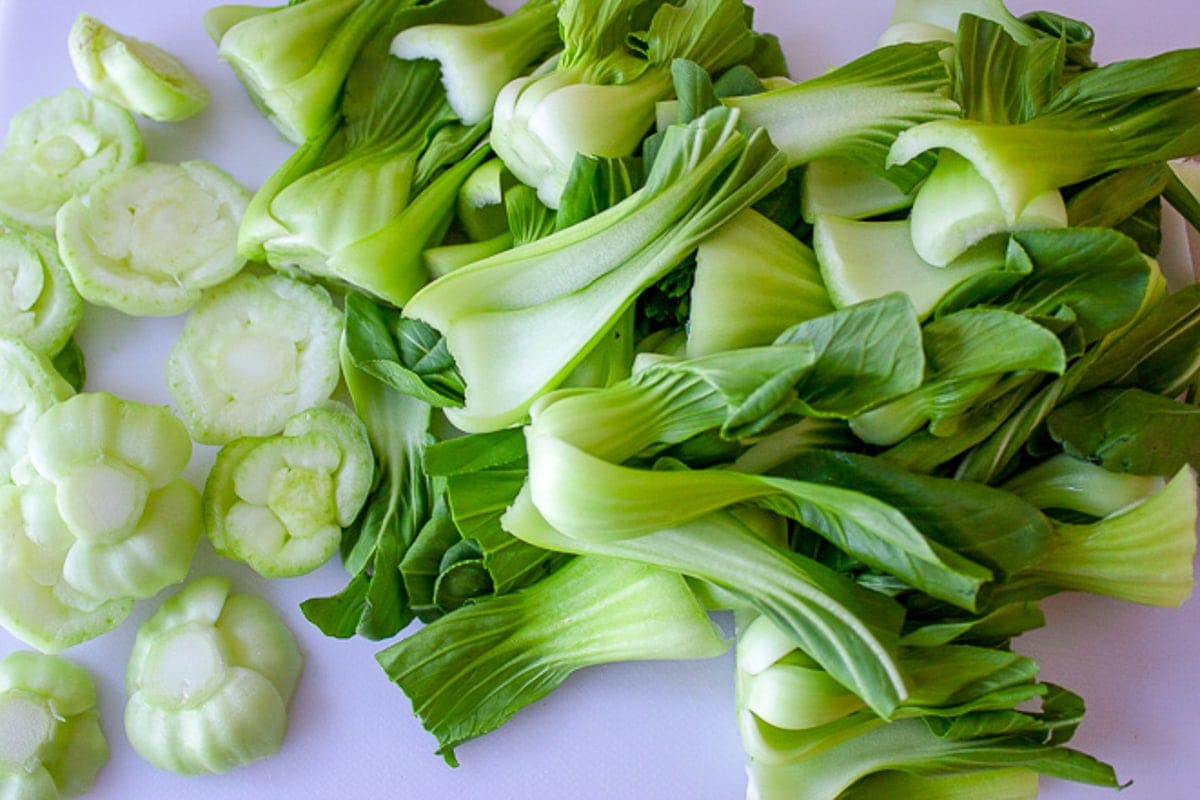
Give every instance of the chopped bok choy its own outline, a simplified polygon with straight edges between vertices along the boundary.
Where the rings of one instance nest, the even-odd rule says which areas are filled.
[[[83,302],[66,269],[63,265],[53,239],[0,214],[0,336],[14,338],[35,351],[52,358],[64,349],[83,316]]]
[[[4,547],[0,567],[7,589],[0,602],[3,623],[15,636],[46,652],[56,652],[104,633],[123,621],[136,598],[148,597],[185,579],[202,529],[200,494],[181,474],[191,456],[191,443],[181,422],[165,408],[137,403],[104,392],[78,394],[53,405],[37,419],[29,434],[26,457],[13,468],[12,483],[0,488]]]
[[[10,653],[0,662],[0,795],[23,800],[52,800],[84,794],[92,787],[99,771],[109,761],[110,749],[99,722],[98,698],[92,676],[82,667],[60,656],[18,650]]]
[[[222,555],[248,564],[265,577],[291,577],[313,571],[338,551],[343,529],[355,520],[373,482],[374,460],[363,422],[341,403],[327,400],[290,418],[278,436],[239,438],[220,448],[204,489],[205,529],[214,547]]]
[[[144,155],[144,143],[136,122],[128,111],[105,99],[88,95],[78,88],[69,88],[56,95],[36,101],[11,119],[0,157],[0,212],[47,234],[55,230],[55,216],[62,205],[103,177],[142,162]]]
[[[563,49],[544,69],[509,82],[500,92],[494,106],[491,141],[496,153],[522,182],[537,189],[539,200],[557,209],[576,156],[620,157],[633,155],[656,121],[656,103],[673,95],[672,61],[688,59],[708,73],[719,73],[753,56],[755,44],[742,0],[686,0],[678,4],[654,4],[652,18],[638,26],[638,0],[592,3],[581,0],[560,0],[557,10]]]
[[[165,366],[166,384],[192,439],[204,444],[224,444],[243,436],[270,436],[281,432],[289,417],[331,396],[339,378],[337,349],[342,317],[326,290],[279,274],[259,275],[247,271],[205,293],[189,315],[182,333],[172,348]]]
[[[95,96],[104,97],[133,112],[150,119],[168,122],[180,121],[196,115],[208,105],[209,95],[207,90],[181,61],[155,44],[118,32],[96,17],[82,13],[76,17],[68,38],[68,48],[77,77]]]
[[[6,482],[13,466],[25,456],[30,433],[36,420],[53,405],[74,395],[73,389],[45,356],[29,348],[20,340],[0,337],[0,381],[6,389],[0,400],[0,483]]]
[[[282,745],[287,729],[287,708],[302,670],[303,658],[294,637],[272,606],[258,596],[233,591],[228,577],[206,576],[193,580],[166,601],[137,631],[126,672],[125,730],[134,751],[156,767],[183,775],[222,773],[274,754]]]
[[[250,194],[225,172],[208,162],[195,160],[176,164],[146,162],[107,176],[63,205],[57,216],[57,240],[62,259],[82,297],[92,303],[111,307],[131,315],[162,316],[182,313],[199,301],[202,290],[227,281],[241,270],[246,260],[237,252],[237,231]]]
[[[452,422],[467,431],[491,430],[523,421],[536,397],[560,384],[631,306],[638,293],[662,277],[694,248],[701,237],[775,187],[783,179],[783,158],[760,132],[746,136],[738,130],[737,112],[717,108],[692,123],[670,128],[643,187],[611,208],[551,235],[449,273],[418,292],[404,308],[405,315],[427,322],[442,333],[467,385],[464,406],[446,410]]]
[[[519,709],[545,696],[577,669],[597,664],[632,660],[710,658],[725,651],[729,646],[680,575],[619,559],[585,556],[572,559],[568,564],[532,586],[460,608],[378,654],[378,660],[393,681],[410,697],[416,714],[439,741],[439,751],[450,764],[455,765],[454,747],[500,726]]]

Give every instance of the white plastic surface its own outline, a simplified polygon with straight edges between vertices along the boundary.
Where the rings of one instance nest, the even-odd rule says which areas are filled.
[[[158,771],[134,755],[122,731],[123,670],[136,628],[163,598],[143,601],[119,630],[66,652],[96,676],[113,757],[87,797],[97,800],[168,798],[175,800],[333,800],[337,798],[432,798],[506,800],[735,800],[745,795],[742,756],[732,716],[731,656],[700,663],[616,665],[579,672],[551,697],[523,711],[497,732],[459,748],[460,768],[451,770],[433,752],[436,744],[412,716],[406,697],[387,681],[373,659],[378,643],[326,640],[299,615],[300,600],[337,591],[346,579],[336,562],[304,578],[268,582],[216,556],[203,544],[192,574],[228,573],[238,589],[261,593],[281,608],[300,639],[308,663],[293,703],[290,735],[277,756],[222,776],[183,778]],[[1200,795],[1200,599],[1177,610],[1150,609],[1074,595],[1046,602],[1049,626],[1020,640],[1019,649],[1040,659],[1044,678],[1082,692],[1090,711],[1073,744],[1114,764],[1121,778],[1135,781],[1120,800],[1188,800]],[[0,0],[0,124],[31,101],[76,84],[66,50],[67,33],[77,11],[88,11],[122,31],[154,42],[183,59],[210,89],[214,100],[208,111],[180,125],[143,123],[148,158],[161,161],[209,158],[253,189],[291,150],[255,111],[201,27],[200,16],[211,3],[194,0]],[[871,47],[891,12],[888,0],[756,0],[757,27],[779,34],[796,77],[807,77]],[[90,308],[79,334],[89,365],[88,389],[104,389],[144,402],[169,403],[162,377],[162,361],[182,326],[182,318],[143,320]],[[1200,44],[1200,8],[1194,0],[1151,0],[1136,4],[1110,0],[1062,0],[1056,3],[1010,0],[1018,14],[1041,6],[1090,21],[1097,32],[1096,56],[1103,62]],[[1095,800],[1113,795],[1106,790],[1045,780],[1045,800]],[[201,486],[213,452],[198,446],[188,476]],[[0,630],[0,656],[21,645]],[[1186,248],[1178,245],[1166,258],[1186,259]]]

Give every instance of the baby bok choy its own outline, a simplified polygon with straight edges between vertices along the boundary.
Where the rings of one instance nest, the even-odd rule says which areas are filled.
[[[735,110],[715,109],[690,124],[670,127],[643,187],[609,209],[538,240],[453,271],[420,290],[403,309],[407,316],[424,321],[442,333],[466,384],[464,406],[446,410],[452,422],[468,432],[496,429],[522,421],[536,397],[560,384],[621,319],[641,291],[654,283],[687,256],[705,234],[760,198],[784,179],[784,159],[761,132],[742,134]]]
[[[337,116],[337,108],[347,73],[365,41],[376,33],[396,5],[386,0],[310,0],[271,7],[217,5],[205,12],[204,27],[218,47],[218,56],[231,66],[254,103],[287,140],[300,144],[317,134]]]
[[[976,169],[995,193],[1002,221],[1011,225],[1042,195],[1117,169],[1189,155],[1200,149],[1200,50],[1190,49],[1114,63],[1083,72],[1060,85],[1055,85],[1062,68],[1050,69],[1048,91],[1030,94],[1018,116],[948,119],[925,122],[900,133],[887,156],[889,165],[902,165],[924,153],[938,149],[954,151]],[[954,209],[954,199],[949,195],[938,207]],[[995,31],[994,41],[1004,43],[1007,33]],[[986,56],[989,49],[981,47],[978,56]]]
[[[575,670],[595,664],[632,660],[712,658],[729,647],[681,575],[620,559],[588,556],[575,558],[543,580],[521,590],[491,597],[449,613],[377,655],[383,668],[411,699],[415,713],[439,742],[438,752],[454,766],[454,747],[501,725],[519,710],[551,692]]]
[[[503,87],[560,46],[556,0],[528,0],[512,13],[498,19],[472,25],[454,24],[425,24],[406,29],[397,34],[391,43],[390,52],[400,59],[432,59],[438,62],[448,101],[463,124],[474,125],[491,116],[496,99]]]
[[[1037,773],[1112,787],[1119,785],[1111,767],[1065,746],[1084,713],[1081,699],[1058,687],[1036,681],[1037,666],[1029,659],[1003,649],[964,644],[912,648],[902,655],[912,692],[890,721],[877,718],[764,617],[746,617],[740,622],[737,647],[736,692],[739,728],[748,758],[748,797],[769,800],[798,797],[828,800],[857,797],[966,799],[979,796],[1031,800],[1038,795]]]
[[[563,48],[547,68],[509,82],[500,92],[494,107],[491,141],[495,151],[519,180],[536,188],[541,201],[557,209],[576,155],[619,157],[633,155],[654,124],[656,102],[670,98],[673,92],[672,61],[685,58],[709,73],[719,73],[752,57],[756,42],[747,22],[746,8],[740,0],[687,0],[679,4],[653,3],[653,14],[643,28],[637,23],[641,2],[629,0],[598,4],[573,0],[561,0],[557,8]]]
[[[197,114],[207,106],[209,99],[208,91],[181,61],[155,44],[118,32],[94,16],[81,13],[75,20],[68,38],[68,48],[77,77],[94,95],[106,98],[135,113],[154,120],[172,122],[187,119]]]
[[[495,12],[480,0],[441,0],[435,3],[399,8],[362,45],[346,74],[335,117],[310,137],[272,174],[253,197],[239,233],[239,250],[248,258],[264,261],[280,271],[305,273],[326,281],[355,288],[398,306],[430,279],[420,257],[423,250],[441,241],[451,221],[460,186],[490,152],[481,142],[486,125],[461,125],[441,85],[437,63],[429,60],[407,61],[388,54],[393,34],[418,24],[466,24],[492,18]]]

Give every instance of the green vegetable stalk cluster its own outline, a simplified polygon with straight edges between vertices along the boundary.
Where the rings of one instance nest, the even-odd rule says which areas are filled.
[[[0,156],[0,483],[0,623],[48,654],[113,630],[138,601],[184,581],[202,532],[218,554],[268,577],[299,578],[338,556],[347,574],[341,590],[303,602],[302,614],[328,637],[389,640],[377,659],[452,765],[458,745],[496,729],[580,669],[620,660],[707,658],[735,648],[734,693],[751,798],[1035,798],[1039,774],[1117,788],[1117,770],[1068,745],[1086,710],[1077,693],[1041,680],[1019,637],[1044,623],[1039,603],[1060,592],[1085,592],[1152,606],[1179,606],[1193,592],[1200,443],[1200,284],[1169,285],[1159,262],[1164,202],[1200,231],[1200,204],[1172,159],[1200,154],[1200,49],[1098,65],[1087,23],[1046,13],[1017,18],[997,0],[899,0],[877,47],[818,76],[792,80],[778,44],[741,0],[530,0],[508,16],[477,0],[308,0],[273,7],[213,6],[203,20],[219,54],[294,151],[253,193],[207,162],[148,163],[133,114],[169,121],[199,112],[208,95],[181,63],[152,45],[80,16],[70,50],[89,94],[70,89],[17,115]],[[279,750],[303,656],[270,606],[211,575],[180,588],[138,631],[126,676],[128,741],[149,763],[182,774],[224,772]],[[0,665],[0,784],[39,797],[85,788],[106,756],[88,681],[55,661],[17,660]],[[89,303],[133,315],[189,314],[166,364],[165,383],[179,414],[84,388],[84,360],[73,333]],[[183,477],[195,441],[219,448],[201,492]],[[736,622],[727,638],[711,615]]]

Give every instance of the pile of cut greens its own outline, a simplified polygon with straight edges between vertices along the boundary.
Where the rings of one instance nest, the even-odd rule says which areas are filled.
[[[1198,226],[1200,207],[1169,162],[1200,153],[1200,49],[1099,66],[1087,23],[1045,12],[1017,19],[996,0],[935,5],[899,0],[878,48],[813,79],[788,79],[780,47],[739,0],[630,1],[532,0],[505,18],[472,0],[344,2],[337,20],[312,0],[242,22],[230,6],[209,13],[210,30],[268,117],[300,146],[254,196],[240,235],[246,256],[344,290],[343,375],[379,460],[377,486],[341,544],[349,581],[340,594],[304,602],[304,614],[330,636],[399,637],[377,656],[453,765],[456,745],[492,730],[585,665],[619,660],[709,657],[727,648],[706,612],[731,608],[737,623],[737,703],[753,798],[1026,798],[1037,794],[1037,774],[1118,787],[1112,768],[1067,746],[1085,711],[1080,696],[1044,681],[1012,640],[1044,622],[1037,603],[1064,590],[1172,607],[1190,596],[1195,542],[1196,375],[1200,366],[1200,286],[1168,287],[1157,262],[1164,199]],[[313,61],[277,69],[283,42],[260,54],[243,26],[287,17],[280,37],[308,44]]]
[[[1200,153],[1200,49],[1099,66],[1087,23],[1045,12],[1016,19],[997,0],[935,5],[899,0],[878,48],[813,79],[790,80],[778,45],[739,0],[630,1],[536,0],[496,20],[467,0],[403,6],[386,24],[358,24],[378,2],[360,2],[340,25],[295,35],[330,39],[303,79],[344,88],[313,120],[286,82],[222,35],[221,49],[283,131],[303,131],[298,151],[255,196],[241,232],[246,254],[347,289],[342,371],[377,453],[380,477],[364,512],[343,537],[346,590],[304,603],[304,613],[330,636],[388,638],[421,621],[377,656],[452,765],[456,745],[492,730],[582,666],[627,658],[707,657],[725,648],[705,612],[731,608],[737,621],[737,700],[753,798],[1036,796],[1038,774],[1117,787],[1114,769],[1066,746],[1085,709],[1076,693],[1038,680],[1037,664],[1013,649],[1013,638],[1044,623],[1037,603],[1064,590],[1172,607],[1190,596],[1195,545],[1195,407],[1200,348],[1200,287],[1168,287],[1157,262],[1164,198],[1196,226],[1199,206],[1169,162]],[[325,56],[353,37],[360,54],[334,65]]]
[[[344,295],[343,376],[377,458],[377,479],[362,513],[343,533],[344,590],[303,604],[304,615],[329,636],[395,639],[377,658],[453,765],[455,746],[494,729],[583,666],[628,659],[712,657],[729,647],[707,612],[732,609],[736,625],[738,711],[753,798],[1036,797],[1038,774],[1117,787],[1113,768],[1067,746],[1085,708],[1071,690],[1038,680],[1037,665],[1012,647],[1018,635],[1044,623],[1038,602],[1061,591],[1087,592],[1169,607],[1190,596],[1195,545],[1200,285],[1168,286],[1157,262],[1164,200],[1200,227],[1200,205],[1169,162],[1200,153],[1200,49],[1097,65],[1088,24],[1047,12],[1016,18],[996,0],[899,1],[877,48],[816,78],[790,80],[780,47],[741,0],[532,0],[505,17],[478,0],[307,0],[278,8],[214,7],[205,23],[263,113],[298,147],[254,195],[240,231],[241,254]]]

